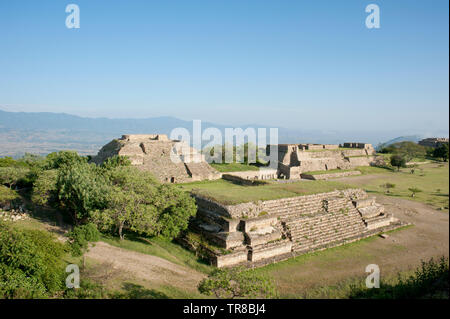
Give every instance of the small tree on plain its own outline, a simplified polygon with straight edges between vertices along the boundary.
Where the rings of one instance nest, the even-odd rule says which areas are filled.
[[[406,161],[405,157],[404,157],[400,155],[394,155],[393,157],[392,155],[390,162],[392,166],[397,167],[398,172],[399,171],[401,167],[406,167]]]
[[[415,197],[415,194],[421,192],[422,192],[422,190],[416,187],[411,187],[413,188],[408,188],[408,190],[412,193],[411,197]]]
[[[388,194],[390,193],[390,189],[396,188],[394,187],[397,185],[390,183],[384,183],[386,184],[382,184],[381,187],[385,189],[385,193]]]

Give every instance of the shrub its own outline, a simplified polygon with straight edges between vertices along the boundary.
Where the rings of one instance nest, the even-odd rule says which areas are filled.
[[[226,298],[230,299],[239,298],[271,298],[276,297],[277,294],[273,284],[269,279],[262,275],[258,274],[253,270],[249,270],[238,267],[228,269],[216,269],[206,278],[201,281],[198,286],[198,289],[201,293],[209,296],[214,294],[218,298]]]
[[[35,230],[19,230],[4,222],[0,222],[0,298],[39,298],[48,297],[63,289],[65,275],[64,268],[65,264],[61,258],[65,252],[64,245],[56,241],[53,236],[46,232]]]
[[[57,152],[54,152],[47,155],[46,160],[45,169],[56,169],[60,168],[64,166],[71,166],[73,165],[87,163],[88,158],[79,156],[77,152],[73,151],[61,151]]]
[[[50,170],[42,171],[37,177],[33,185],[32,198],[31,198],[34,203],[39,205],[43,205],[57,201],[57,193],[56,195],[57,187],[58,171],[54,169]]]
[[[396,284],[389,285],[381,283],[379,289],[371,289],[363,288],[353,289],[350,298],[371,298],[394,299],[440,298],[447,299],[449,298],[449,263],[448,258],[442,257],[437,261],[432,258],[428,261],[422,261],[421,266],[416,269],[414,273],[405,279],[400,276]]]
[[[15,200],[19,198],[19,197],[16,191],[12,190],[5,186],[1,185],[0,186],[0,206],[4,206],[9,204]]]
[[[100,234],[95,224],[90,223],[83,225],[74,227],[74,229],[67,234],[69,240],[71,251],[73,256],[81,256],[87,250],[89,242],[97,242],[100,238]]]

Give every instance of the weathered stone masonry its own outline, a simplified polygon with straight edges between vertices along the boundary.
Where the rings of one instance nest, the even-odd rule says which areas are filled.
[[[204,156],[191,147],[185,142],[177,140],[170,140],[166,135],[158,134],[136,134],[132,135],[123,135],[120,139],[116,139],[105,145],[92,160],[95,164],[100,164],[107,159],[115,155],[127,156],[133,165],[142,170],[149,171],[158,179],[162,182],[177,183],[204,180],[211,180],[220,178],[221,174],[214,169],[205,161]]]
[[[234,266],[239,264],[254,265],[260,265],[287,258],[307,252],[338,245],[363,238],[383,230],[395,228],[404,225],[390,214],[385,212],[383,206],[377,203],[362,190],[358,189],[345,190],[273,200],[245,203],[234,205],[225,205],[200,197],[196,197],[198,208],[197,218],[193,223],[193,229],[201,233],[211,242],[227,250],[224,254],[219,253],[211,256],[211,263],[218,267]]]

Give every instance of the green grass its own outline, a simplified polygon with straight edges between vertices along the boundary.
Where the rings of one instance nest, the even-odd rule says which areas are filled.
[[[421,202],[443,210],[448,210],[449,202],[449,167],[448,163],[432,163],[428,164],[424,164],[415,169],[415,173],[411,174],[411,168],[405,168],[398,171],[372,167],[363,168],[367,175],[369,171],[382,173],[369,180],[359,181],[358,178],[348,180],[347,183],[355,187],[362,187],[368,192],[372,193],[385,194],[385,190],[380,186],[385,183],[392,183],[396,185],[390,192],[389,196],[393,196]],[[413,198],[408,188],[417,187],[423,191],[418,193]]]
[[[151,238],[151,239],[135,236],[128,234],[124,240],[112,236],[102,235],[101,240],[111,245],[122,248],[159,257],[180,265],[187,266],[200,272],[207,274],[211,272],[212,268],[211,266],[201,261],[191,252],[177,244],[167,240],[159,238]]]
[[[341,183],[330,181],[302,181],[290,183],[284,183],[270,182],[265,185],[255,186],[245,186],[234,184],[228,181],[220,179],[221,180],[198,182],[180,185],[181,188],[187,191],[191,191],[196,194],[213,199],[221,203],[230,205],[247,202],[255,202],[259,200],[269,200],[317,193],[326,192],[348,188],[348,185]]]
[[[260,168],[254,165],[248,165],[240,163],[226,163],[220,164],[212,163],[214,164],[209,164],[219,172],[228,172],[249,171],[256,171]]]

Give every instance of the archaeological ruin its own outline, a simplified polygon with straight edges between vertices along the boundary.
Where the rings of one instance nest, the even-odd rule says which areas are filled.
[[[133,135],[124,135],[119,139],[115,139],[101,148],[97,155],[92,158],[93,163],[99,164],[111,157],[116,155],[128,157],[133,165],[140,169],[151,172],[160,182],[179,183],[204,180],[211,180],[220,178],[222,176],[206,162],[204,156],[188,145],[186,142],[178,140],[170,140],[165,134],[135,134]]]
[[[385,231],[394,229],[406,225],[385,211],[383,206],[375,202],[374,198],[369,196],[361,188],[338,191],[263,201],[243,203],[234,205],[223,205],[209,198],[194,195],[198,206],[198,213],[191,226],[192,230],[199,234],[213,245],[204,245],[203,249],[212,264],[218,267],[224,267],[240,265],[255,267],[290,258],[304,253],[336,246],[355,241]],[[187,247],[192,249],[192,244],[185,241]]]
[[[278,178],[297,179],[305,178],[302,174],[306,172],[317,171],[323,171],[339,169],[348,170],[360,166],[368,166],[384,159],[380,156],[376,156],[375,150],[371,144],[361,143],[344,143],[340,145],[326,144],[278,144]]]
[[[225,267],[238,265],[257,266],[289,258],[303,253],[335,246],[347,243],[405,225],[390,214],[370,196],[361,189],[348,189],[329,192],[270,200],[262,200],[231,205],[222,204],[213,198],[192,193],[198,207],[197,215],[190,223],[191,232],[201,237],[201,241],[195,244],[187,238],[180,238],[181,243],[187,248],[201,252],[216,267]],[[115,155],[127,156],[135,167],[150,172],[162,182],[173,183],[181,183],[222,178],[232,183],[250,187],[260,187],[254,185],[265,185],[266,180],[285,182],[295,182],[302,179],[323,180],[335,177],[360,174],[354,167],[372,165],[380,160],[371,144],[359,143],[344,143],[340,145],[320,144],[278,144],[278,162],[275,168],[264,167],[258,170],[219,173],[206,162],[203,155],[183,141],[171,140],[165,135],[154,134],[152,135],[125,135],[106,144],[91,161],[98,164]],[[307,172],[324,171],[325,173],[317,175]],[[278,181],[285,178],[289,181]]]

